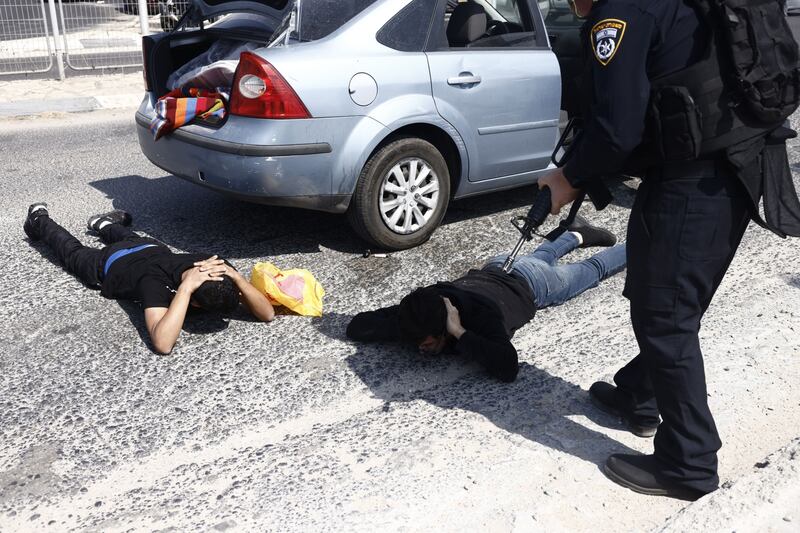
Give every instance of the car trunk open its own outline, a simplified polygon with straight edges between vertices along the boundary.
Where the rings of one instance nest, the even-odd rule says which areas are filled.
[[[327,37],[373,4],[377,0],[193,0],[176,29],[168,34],[157,34],[144,37],[145,73],[149,88],[159,97],[174,87],[167,87],[168,76],[184,65],[208,51],[214,43],[222,39],[276,46],[290,45],[299,42],[309,42]]]
[[[143,53],[146,59],[144,69],[148,88],[159,97],[167,93],[171,88],[167,86],[167,81],[172,73],[209,50],[213,44],[221,40],[238,41],[244,43],[249,42],[266,45],[280,22],[280,17],[259,15],[251,13],[228,14],[228,16],[212,24],[194,29],[149,35],[143,38]]]

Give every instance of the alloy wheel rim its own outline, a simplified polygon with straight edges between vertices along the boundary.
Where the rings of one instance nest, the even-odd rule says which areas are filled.
[[[390,230],[397,234],[408,235],[417,232],[428,224],[438,208],[439,201],[439,180],[436,173],[428,162],[418,157],[404,159],[396,163],[385,175],[381,186],[379,202],[379,209],[384,222]]]

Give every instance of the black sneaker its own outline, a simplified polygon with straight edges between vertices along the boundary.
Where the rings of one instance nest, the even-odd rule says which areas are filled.
[[[38,219],[43,216],[49,216],[46,203],[42,202],[38,202],[29,206],[28,213],[23,226],[24,231],[31,241],[38,241],[41,237],[38,225]]]
[[[609,457],[604,466],[603,471],[609,479],[622,486],[641,494],[657,496],[663,496],[690,501],[694,501],[709,493],[702,491],[682,486],[666,478],[661,474],[663,470],[657,459],[652,455],[613,454]]]
[[[101,225],[106,222],[113,224],[120,224],[124,226],[130,226],[132,223],[132,217],[128,212],[121,210],[115,210],[110,212],[96,215],[90,217],[87,223],[88,230],[99,232]]]
[[[590,387],[589,392],[590,398],[593,404],[606,413],[619,417],[625,421],[630,431],[635,435],[644,438],[649,438],[654,436],[659,424],[658,420],[654,420],[649,417],[642,417],[630,412],[630,408],[628,404],[618,391],[617,387],[605,382],[596,382]]]
[[[579,215],[577,215],[573,223],[567,227],[568,231],[579,233],[582,237],[583,241],[579,248],[600,247],[608,247],[613,246],[617,243],[617,239],[615,235],[609,231],[599,227],[593,226],[584,218]]]

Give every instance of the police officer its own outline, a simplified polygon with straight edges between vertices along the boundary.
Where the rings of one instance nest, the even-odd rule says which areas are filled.
[[[653,455],[614,454],[606,461],[605,472],[610,479],[637,492],[694,500],[718,488],[717,452],[721,444],[708,404],[703,361],[698,336],[701,320],[733,258],[750,219],[745,193],[725,162],[712,155],[677,163],[664,163],[655,158],[642,160],[642,180],[630,217],[627,240],[628,274],[624,295],[630,300],[632,325],[641,352],[614,376],[615,385],[599,382],[590,387],[590,397],[596,405],[623,418],[638,436],[655,436]],[[570,0],[576,16],[588,19],[583,31],[588,53],[588,100],[584,132],[566,166],[541,178],[540,185],[551,187],[553,214],[577,198],[579,189],[600,176],[628,173],[644,142],[653,80],[685,69],[700,60],[708,46],[709,34],[702,18],[687,0]]]

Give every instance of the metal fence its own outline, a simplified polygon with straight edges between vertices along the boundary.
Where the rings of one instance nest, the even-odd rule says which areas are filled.
[[[0,59],[0,74],[5,73],[11,74],[31,72],[47,72],[53,67],[53,51],[47,19],[44,0],[18,0],[13,5],[5,0],[0,0]]]
[[[141,35],[163,30],[165,19],[161,12],[175,14],[176,4],[185,7],[185,3],[150,0],[102,0],[84,1],[62,0],[0,0],[0,75],[32,73],[53,71],[54,75],[62,78],[71,71],[99,70],[115,68],[134,67],[141,65]]]

